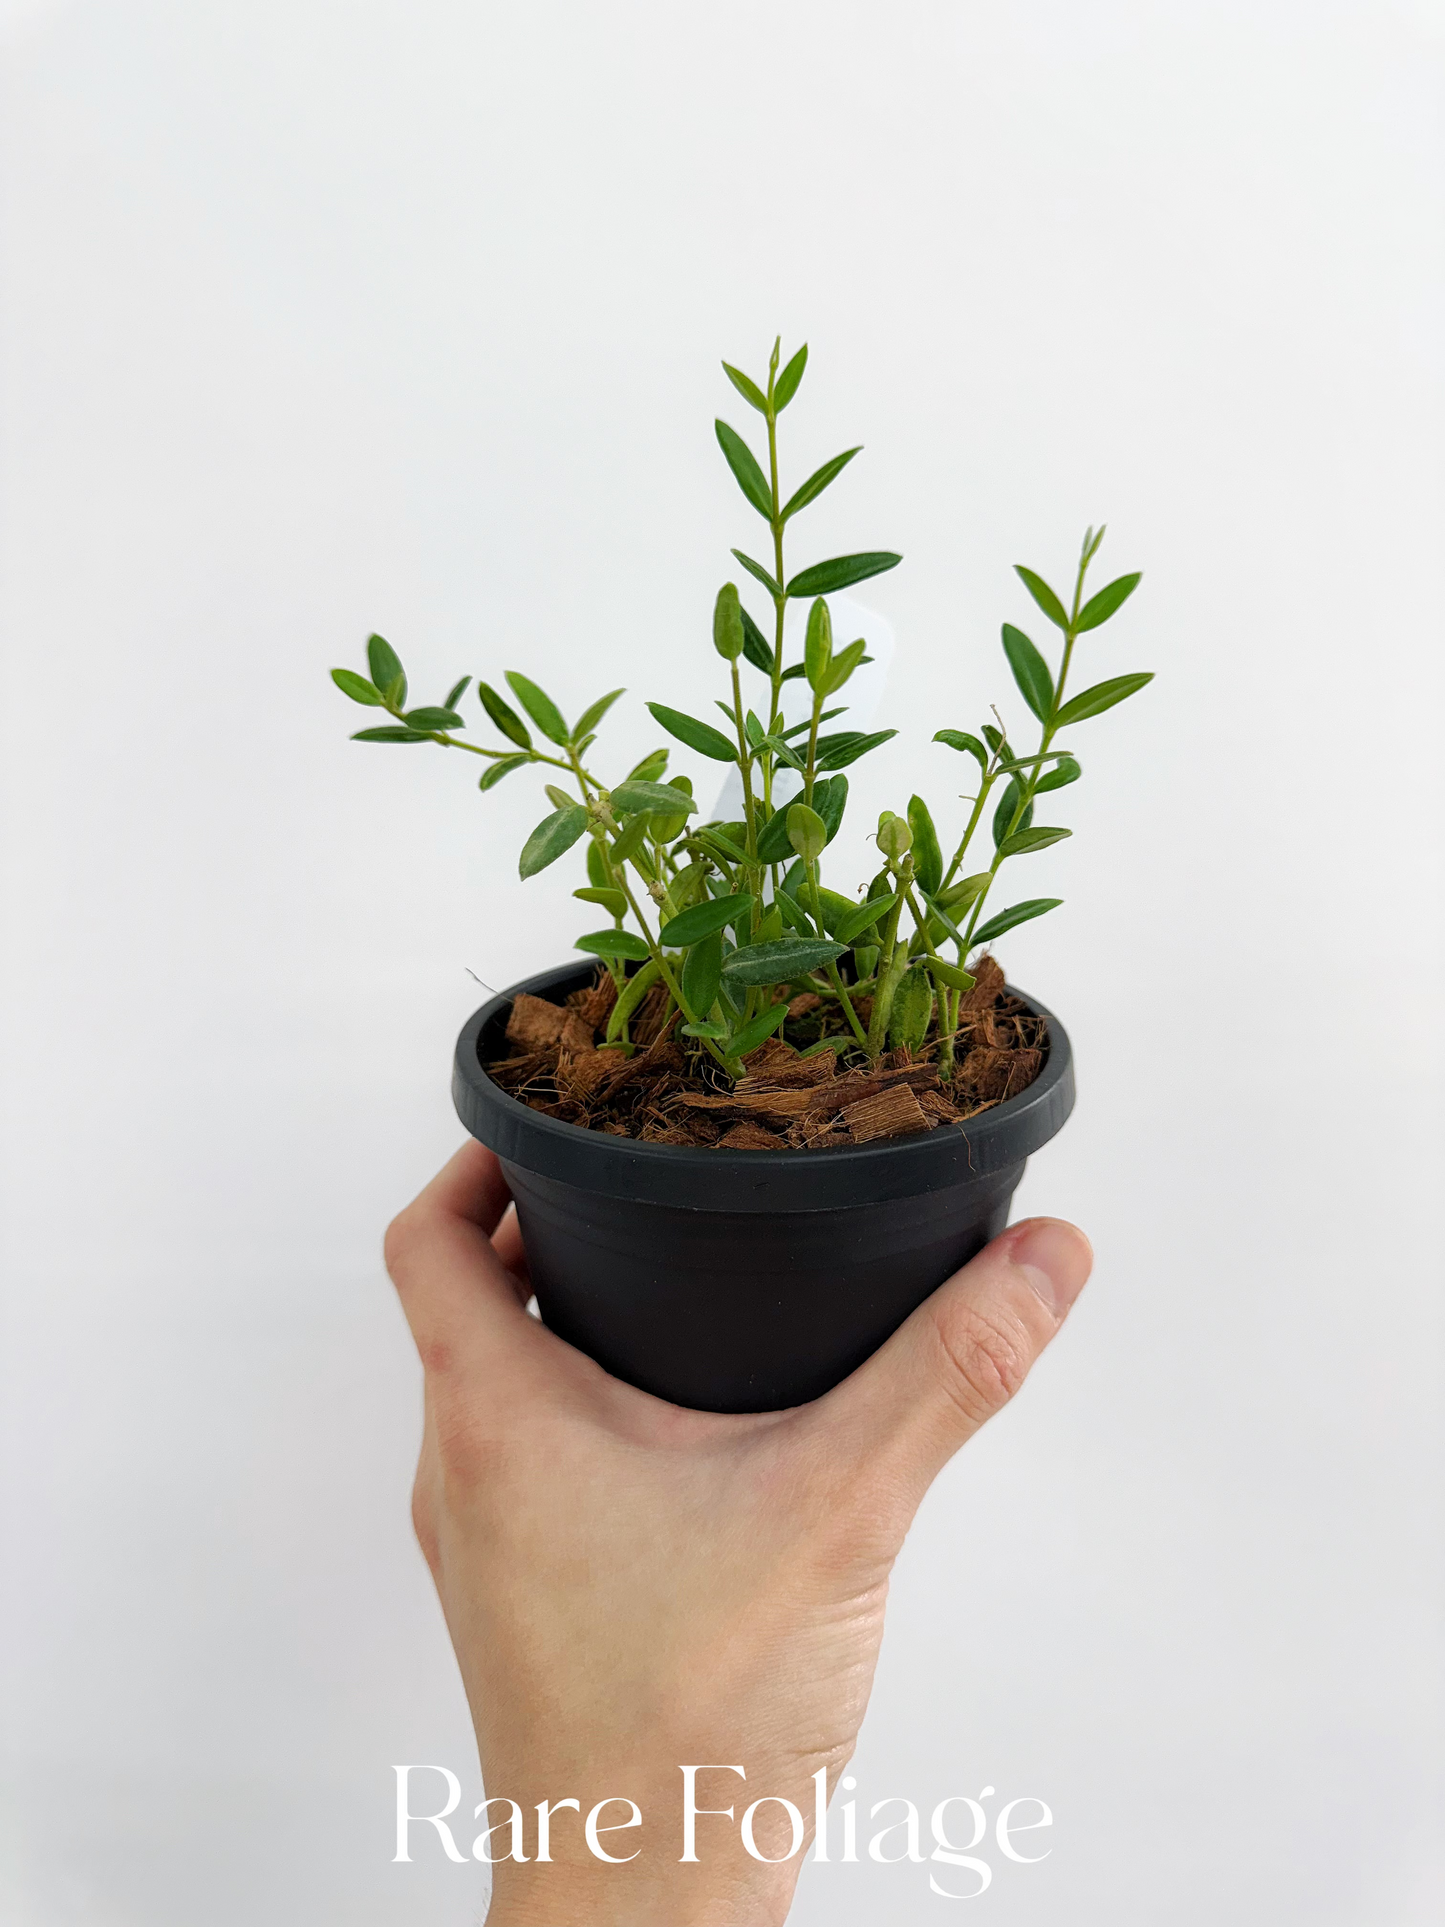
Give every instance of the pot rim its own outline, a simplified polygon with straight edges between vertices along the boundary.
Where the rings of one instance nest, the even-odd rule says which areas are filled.
[[[456,1109],[467,1130],[508,1162],[587,1191],[687,1209],[754,1212],[846,1209],[928,1192],[983,1178],[1022,1161],[1061,1129],[1073,1107],[1075,1094],[1070,1041],[1062,1024],[1041,1002],[1011,985],[1007,988],[1048,1023],[1048,1050],[1043,1069],[1025,1090],[960,1125],[942,1124],[926,1133],[844,1148],[771,1151],[664,1145],[623,1138],[542,1115],[494,1083],[481,1064],[481,1041],[486,1028],[503,1017],[518,994],[539,995],[578,988],[596,967],[589,957],[536,974],[499,993],[471,1015],[457,1039],[452,1087]]]

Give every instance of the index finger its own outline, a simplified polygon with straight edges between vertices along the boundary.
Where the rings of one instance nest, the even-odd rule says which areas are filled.
[[[509,1329],[531,1325],[518,1299],[515,1281],[492,1246],[491,1237],[511,1201],[506,1180],[494,1153],[470,1139],[387,1229],[383,1254],[424,1366],[430,1371],[444,1370],[459,1347],[478,1337],[504,1338]]]

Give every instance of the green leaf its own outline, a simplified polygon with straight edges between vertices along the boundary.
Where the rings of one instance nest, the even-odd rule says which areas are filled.
[[[933,985],[923,964],[914,964],[906,972],[896,989],[888,1023],[888,1041],[890,1048],[918,1051],[922,1046],[932,1018],[934,999]]]
[[[591,885],[598,888],[609,887],[609,880],[607,866],[595,835],[589,841],[586,854],[588,878]]]
[[[832,928],[832,934],[846,945],[852,945],[856,939],[875,926],[879,919],[891,909],[893,902],[892,895],[873,897],[863,903],[850,906],[849,914],[845,917],[840,917]]]
[[[950,729],[944,729],[935,733],[932,740],[943,744],[957,751],[969,753],[977,760],[981,768],[986,770],[989,758],[989,754],[982,743],[974,736],[968,733]]]
[[[1061,904],[1062,899],[1038,899],[1025,901],[1009,907],[973,932],[972,945],[977,946],[990,941],[1010,929],[1044,914]]]
[[[613,1042],[621,1037],[626,1024],[648,991],[661,975],[660,966],[656,959],[649,958],[627,981],[621,990],[608,1021],[605,1041]]]
[[[781,585],[777,583],[764,566],[734,547],[731,552],[739,563],[774,596],[781,596],[783,592]]]
[[[789,841],[794,851],[806,862],[816,862],[827,843],[827,827],[821,815],[805,803],[795,802],[787,808],[787,824]]]
[[[988,889],[992,881],[992,873],[981,872],[954,882],[938,896],[938,903],[946,909],[963,912],[981,895]]]
[[[523,749],[531,750],[532,742],[530,734],[522,720],[489,684],[478,681],[477,694],[490,719],[503,735]]]
[[[651,865],[643,861],[642,854],[653,819],[647,812],[631,816],[609,847],[609,855],[614,868],[629,861],[634,861],[651,877]]]
[[[933,928],[935,922],[942,934],[960,943],[964,941],[963,934],[938,899],[925,893],[924,901],[930,913],[924,939],[931,949],[940,938],[935,938]]]
[[[713,641],[717,653],[729,662],[735,661],[744,650],[746,639],[743,616],[736,585],[728,581],[718,592],[715,602],[713,620]]]
[[[783,368],[774,385],[773,397],[774,413],[779,413],[785,408],[793,397],[800,383],[807,363],[808,349],[805,343]]]
[[[832,625],[827,603],[821,596],[813,601],[808,615],[804,654],[804,665],[808,680],[815,693],[822,693],[832,657]]]
[[[840,1054],[852,1047],[853,1039],[849,1037],[833,1037],[821,1039],[799,1052],[799,1056],[805,1058],[816,1056],[825,1051],[830,1051],[836,1054]]]
[[[699,753],[718,761],[735,763],[738,759],[737,749],[724,735],[708,724],[657,702],[648,702],[647,707],[655,720],[671,734]]]
[[[1140,690],[1153,680],[1153,672],[1136,672],[1107,680],[1093,686],[1070,699],[1059,712],[1056,725],[1061,728],[1101,713]]]
[[[1049,585],[1033,571],[1021,565],[1015,565],[1015,571],[1035,601],[1051,622],[1062,630],[1068,630],[1068,616],[1059,598]]]
[[[827,831],[827,841],[831,842],[836,835],[841,824],[846,806],[849,788],[847,776],[837,775],[815,783],[813,793],[813,806],[824,821]]]
[[[627,781],[656,781],[666,769],[669,758],[669,751],[665,746],[652,752],[641,760],[628,774]]]
[[[991,751],[995,755],[1009,754],[1004,736],[999,730],[989,723],[983,723],[981,727],[981,732]]]
[[[739,370],[724,361],[722,365],[726,374],[739,393],[757,410],[766,416],[769,411],[766,396],[750,378]]]
[[[629,906],[625,892],[609,886],[589,886],[572,891],[574,898],[599,905],[619,919],[625,915]]]
[[[837,959],[846,946],[837,942],[786,937],[770,943],[740,946],[723,961],[723,976],[735,984],[766,985],[788,982]]]
[[[867,641],[860,639],[850,644],[833,659],[822,691],[823,695],[832,695],[845,685],[856,668],[863,662],[871,659],[866,656]],[[842,713],[836,710],[829,714]]]
[[[747,610],[740,605],[744,635],[743,652],[749,662],[766,674],[771,674],[774,659],[772,648]]]
[[[765,823],[757,838],[758,857],[761,861],[768,864],[776,864],[790,861],[794,853],[787,831],[787,808],[780,808]]]
[[[697,806],[690,794],[678,787],[630,778],[610,792],[613,807],[629,813],[638,812],[685,816],[695,812]]]
[[[624,929],[612,929],[588,934],[575,940],[574,948],[608,959],[622,959],[639,962],[649,959],[651,954],[645,941],[635,932]]]
[[[781,939],[784,927],[783,913],[774,905],[769,906],[765,915],[760,920],[756,930],[750,937],[748,927],[740,921],[736,928],[736,935],[739,942],[768,943]]]
[[[783,508],[780,519],[784,522],[819,496],[861,450],[861,445],[844,452],[822,465],[795,491]]]
[[[610,708],[626,690],[620,688],[612,691],[600,698],[585,710],[575,726],[574,740],[579,741],[592,733]]]
[[[433,706],[416,708],[405,713],[404,720],[407,726],[426,731],[450,730],[465,727],[463,718],[450,708]]]
[[[369,742],[400,743],[411,743],[431,740],[427,732],[398,725],[372,728],[353,733],[351,740]]]
[[[726,423],[719,419],[715,423],[716,436],[731,470],[745,496],[763,518],[771,521],[773,506],[769,484],[753,454],[741,437]]]
[[[455,709],[473,679],[468,675],[461,678],[453,687],[446,698],[443,706],[449,709]]]
[[[723,952],[721,931],[717,930],[691,945],[684,960],[681,981],[682,995],[688,1007],[705,1019],[716,1003],[720,986]]]
[[[579,804],[555,810],[536,827],[525,843],[519,861],[519,874],[525,880],[554,862],[581,837],[587,827],[587,810]]]
[[[732,1037],[725,1046],[726,1056],[734,1059],[746,1057],[783,1026],[787,1017],[787,1002],[781,1001],[767,1006],[752,1022]]]
[[[820,771],[832,771],[846,767],[896,735],[895,729],[863,735],[851,732],[819,740],[815,768]]]
[[[903,559],[901,555],[889,552],[866,552],[831,559],[807,568],[788,583],[787,594],[791,597],[808,597],[831,594],[896,567]]]
[[[773,906],[780,914],[784,923],[799,935],[811,937],[816,934],[812,923],[799,902],[796,894],[783,889],[778,892],[773,901]]]
[[[801,661],[784,669],[779,679],[780,684],[803,677],[805,673],[805,666]]]
[[[727,1026],[721,1022],[709,1020],[705,1022],[694,1024],[685,1024],[681,1026],[681,1035],[716,1040],[724,1040],[728,1034]]]
[[[368,638],[367,650],[372,682],[385,698],[399,708],[405,703],[407,686],[405,674],[401,662],[388,642],[379,635],[374,634]]]
[[[1078,780],[1081,775],[1081,767],[1074,757],[1066,755],[1061,757],[1054,770],[1042,777],[1035,787],[1036,794],[1057,789]]]
[[[749,893],[739,893],[697,903],[663,924],[659,933],[659,940],[668,947],[681,948],[694,944],[745,915],[752,907],[754,899]]]
[[[546,795],[557,809],[572,807],[578,801],[570,792],[550,783],[543,786]]]
[[[780,737],[764,735],[756,747],[766,750],[786,766],[800,773],[805,773],[806,765],[792,746]]]
[[[544,691],[520,672],[505,671],[505,679],[539,730],[557,745],[565,747],[569,740],[567,726],[560,712]]]
[[[1041,850],[1072,835],[1072,831],[1066,828],[1040,827],[1025,829],[1009,836],[998,846],[1000,855],[1005,858]]]
[[[382,706],[384,701],[380,692],[369,680],[350,670],[342,668],[331,669],[331,677],[336,686],[353,701],[366,706]]]
[[[1026,830],[1032,821],[1033,805],[1031,801],[1016,826],[1013,819],[1022,800],[1023,792],[1019,779],[1016,775],[1011,778],[996,808],[992,822],[992,832],[995,848],[999,848],[1006,837],[1012,832]]]
[[[974,987],[976,980],[973,975],[961,968],[935,956],[928,959],[929,968],[934,976],[951,988],[965,993]]]
[[[746,850],[714,825],[695,832],[695,841],[710,853],[719,857],[728,864],[746,863],[748,859]]]
[[[1052,679],[1045,660],[1029,637],[1011,624],[1004,623],[1002,627],[1003,647],[1016,682],[1028,706],[1040,721],[1046,722],[1053,706],[1054,694]]]
[[[926,802],[915,794],[910,800],[907,815],[913,834],[912,846],[916,878],[923,891],[930,895],[936,893],[940,885],[943,871],[943,860],[935,826]]]
[[[1075,633],[1081,633],[1099,626],[1110,618],[1133,592],[1142,578],[1140,571],[1116,579],[1089,599],[1081,611],[1075,625]]]
[[[515,770],[528,765],[533,759],[527,755],[503,756],[490,764],[479,779],[479,789],[484,792],[489,790]]]

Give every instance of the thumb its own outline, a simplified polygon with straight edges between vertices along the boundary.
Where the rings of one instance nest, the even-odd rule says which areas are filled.
[[[1092,1269],[1092,1250],[1083,1232],[1063,1221],[1037,1217],[1010,1228],[932,1294],[873,1357],[814,1408],[826,1429],[845,1433],[849,1452],[891,1469],[919,1497],[949,1458],[1010,1400],[1062,1323]]]

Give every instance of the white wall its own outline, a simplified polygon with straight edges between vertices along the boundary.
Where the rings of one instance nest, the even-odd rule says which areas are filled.
[[[736,411],[717,358],[758,366],[776,329],[814,354],[788,423],[797,468],[858,439],[868,451],[806,522],[810,550],[896,545],[907,564],[862,593],[896,625],[900,650],[880,716],[908,741],[859,770],[853,850],[879,805],[962,786],[931,731],[1009,697],[997,624],[1029,615],[1010,564],[1063,574],[1086,521],[1109,519],[1108,568],[1145,567],[1143,590],[1091,648],[1099,674],[1155,666],[1154,688],[1089,729],[1086,781],[1065,794],[1074,840],[1036,859],[1029,886],[1068,905],[1007,942],[1011,971],[1065,1015],[1081,1064],[1076,1120],[1028,1173],[1020,1206],[1077,1215],[1098,1244],[1096,1282],[1022,1400],[939,1482],[906,1549],[857,1770],[863,1794],[1038,1793],[1056,1812],[1050,1860],[1003,1868],[984,1903],[996,1923],[1425,1927],[1445,1910],[1431,1839],[1441,1788],[1438,1310],[1439,887],[1429,840],[1440,810],[1441,10],[1380,0],[697,6],[282,0],[31,5],[0,12],[5,272],[0,624],[5,649],[6,1731],[13,1836],[0,1896],[15,1927],[271,1927],[474,1920],[481,1884],[437,1857],[389,1866],[392,1761],[471,1759],[461,1691],[406,1516],[418,1375],[376,1255],[381,1227],[459,1138],[446,1091],[451,1038],[480,992],[563,955],[576,926],[564,889],[515,881],[516,845],[545,806],[526,776],[482,800],[458,757],[359,749],[326,671],[381,628],[434,701],[456,675],[527,666],[571,709],[620,680],[634,689],[610,736],[618,764],[652,744],[641,696],[696,706],[711,595],[753,522],[712,445],[712,414]],[[917,1868],[810,1871],[794,1915],[805,1927],[947,1916]]]

